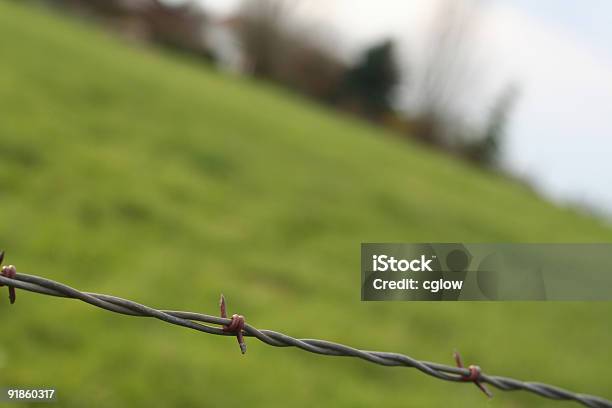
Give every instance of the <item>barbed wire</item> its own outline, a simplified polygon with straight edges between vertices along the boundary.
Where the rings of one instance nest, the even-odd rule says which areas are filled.
[[[166,322],[214,335],[237,336],[242,353],[247,352],[243,336],[256,338],[267,345],[278,347],[296,347],[306,351],[321,355],[354,357],[385,366],[400,366],[411,367],[438,379],[453,382],[472,382],[489,396],[492,396],[483,384],[489,384],[504,391],[524,390],[554,400],[568,400],[577,402],[585,406],[597,408],[612,408],[612,402],[600,397],[577,393],[543,383],[522,381],[511,378],[486,374],[477,366],[463,367],[459,354],[455,352],[456,367],[427,361],[421,361],[403,354],[388,352],[362,350],[329,341],[316,339],[297,339],[282,333],[270,330],[261,330],[245,323],[244,317],[236,314],[230,318],[226,318],[226,310],[225,298],[221,296],[221,317],[192,312],[165,310],[159,310],[128,300],[114,296],[80,291],[61,283],[40,277],[16,272],[15,266],[2,266],[0,277],[0,286],[9,286],[11,303],[15,303],[15,288],[51,296],[77,299],[108,311],[131,316],[153,317]],[[0,253],[0,261],[4,253]],[[220,327],[206,325],[212,324]]]

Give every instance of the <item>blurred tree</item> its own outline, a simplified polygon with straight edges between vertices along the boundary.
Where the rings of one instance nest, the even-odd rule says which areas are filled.
[[[474,93],[481,78],[476,74],[477,66],[472,60],[473,43],[471,37],[478,24],[478,1],[468,1],[460,2],[448,0],[442,2],[433,19],[430,30],[426,54],[421,67],[417,92],[417,136],[429,143],[450,149],[460,145],[460,139],[465,132],[460,126],[465,117],[466,104],[463,98],[467,89]]]
[[[394,50],[394,44],[390,39],[365,50],[358,63],[347,71],[342,90],[342,99],[347,100],[359,111],[371,119],[380,119],[382,115],[392,111],[393,93],[400,80],[400,76]]]
[[[150,39],[158,44],[181,51],[203,55],[206,53],[205,44],[203,36],[207,16],[195,3],[188,1],[175,4],[169,4],[159,1],[154,1],[141,9],[140,15],[148,28]]]
[[[198,55],[207,55],[204,38],[204,26],[207,21],[207,16],[195,0],[170,1],[154,0],[46,0],[48,4],[63,7],[79,14],[95,18],[121,33],[128,38],[153,42],[174,49]]]
[[[479,16],[482,2],[478,0],[468,0],[460,2],[451,0],[444,0],[435,14],[431,26],[426,54],[418,73],[416,107],[411,118],[411,134],[423,141],[436,147],[484,166],[494,166],[498,158],[502,139],[506,131],[508,118],[518,95],[518,88],[514,85],[508,86],[495,101],[483,125],[476,125],[477,118],[470,117],[470,110],[474,109],[472,101],[481,89],[483,81],[483,64],[474,62],[475,43],[473,35],[479,26]]]
[[[45,3],[56,6],[65,7],[83,14],[92,14],[107,17],[120,15],[123,11],[125,7],[121,0],[46,0]]]
[[[346,69],[346,65],[330,51],[322,45],[307,41],[303,36],[294,36],[284,60],[280,74],[280,80],[291,88],[323,102],[329,103],[334,102],[340,88]]]
[[[337,95],[346,67],[324,40],[306,28],[303,21],[298,25],[293,18],[293,12],[300,2],[296,0],[244,0],[237,15],[233,20],[238,39],[251,73],[255,76],[275,81],[306,95],[325,102],[330,102]]]
[[[504,89],[494,103],[487,120],[483,133],[482,138],[476,142],[468,146],[466,154],[469,159],[478,163],[489,166],[493,166],[497,164],[499,156],[502,140],[506,133],[507,129],[509,115],[514,107],[519,93],[519,89],[515,84],[511,84]]]
[[[241,5],[238,18],[237,31],[243,50],[250,64],[252,73],[259,77],[274,78],[278,71],[286,50],[286,40],[287,36],[286,27],[291,2],[283,0],[244,0]]]

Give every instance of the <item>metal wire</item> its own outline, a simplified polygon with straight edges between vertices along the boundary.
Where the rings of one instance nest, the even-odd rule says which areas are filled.
[[[266,344],[277,347],[296,347],[309,352],[323,355],[356,357],[379,365],[412,367],[428,375],[445,381],[486,383],[504,391],[524,390],[550,399],[575,401],[585,406],[599,408],[612,408],[612,402],[600,397],[573,392],[543,383],[522,381],[510,378],[485,374],[476,366],[465,368],[423,361],[398,353],[362,350],[325,340],[311,339],[297,339],[279,332],[268,330],[261,330],[242,322],[242,335],[256,338]],[[151,317],[173,324],[210,334],[226,336],[236,336],[236,332],[232,332],[227,328],[236,327],[235,318],[243,318],[235,314],[231,319],[191,312],[164,310],[159,310],[128,300],[113,296],[79,291],[61,283],[40,277],[14,272],[10,277],[0,275],[0,286],[4,285],[15,288],[46,295],[77,299],[103,309],[125,315]],[[210,326],[203,323],[217,325],[221,327]]]

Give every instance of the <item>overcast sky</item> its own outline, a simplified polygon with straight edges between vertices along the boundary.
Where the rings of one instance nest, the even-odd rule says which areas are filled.
[[[472,95],[466,95],[466,105],[485,107],[491,97],[510,81],[518,82],[521,92],[504,149],[504,163],[514,173],[527,178],[544,194],[556,200],[585,203],[612,212],[612,0],[488,0],[481,11],[480,26],[475,43],[482,66],[483,90]],[[414,59],[421,53],[428,25],[437,3],[427,0],[311,0],[303,1],[302,12],[327,24],[343,39],[343,45],[354,50],[390,35],[399,41],[405,58]],[[205,8],[221,13],[231,12],[239,0],[201,0]]]

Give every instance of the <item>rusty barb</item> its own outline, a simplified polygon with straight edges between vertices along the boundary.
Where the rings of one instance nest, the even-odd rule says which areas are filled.
[[[468,367],[469,373],[467,376],[463,376],[463,381],[473,382],[487,397],[492,398],[493,394],[486,388],[484,384],[480,381],[481,371],[480,367],[476,365],[471,365]],[[454,357],[456,364],[458,368],[464,368],[464,366],[460,355],[458,351],[454,351]]]
[[[243,332],[245,324],[245,320],[243,316],[236,314],[232,314],[230,325],[223,325],[222,328],[223,331],[236,334],[237,340],[241,350],[242,354],[246,354],[246,345],[244,341]],[[223,294],[221,294],[220,299],[220,314],[223,319],[227,318],[226,306],[226,302],[225,298]]]
[[[242,354],[246,352],[245,337],[253,337],[266,344],[275,347],[295,347],[311,353],[335,357],[347,356],[361,359],[372,363],[390,367],[408,367],[440,380],[456,383],[473,383],[488,396],[493,396],[485,386],[487,384],[504,391],[523,390],[545,398],[577,402],[585,406],[596,408],[612,408],[612,401],[596,396],[573,392],[545,383],[526,381],[483,373],[479,366],[471,365],[465,368],[458,352],[454,354],[456,366],[424,361],[403,354],[378,351],[368,351],[325,340],[315,339],[301,339],[271,330],[258,329],[246,323],[243,316],[236,314],[227,319],[227,306],[223,294],[220,300],[220,317],[200,313],[181,311],[159,310],[119,297],[80,291],[64,284],[41,277],[17,272],[14,266],[2,266],[0,277],[0,286],[9,286],[9,296],[11,303],[15,303],[15,288],[50,296],[77,299],[94,306],[123,315],[151,317],[168,323],[219,336],[236,336]],[[0,266],[4,256],[4,252],[0,252]],[[567,373],[578,375],[570,369]]]
[[[16,275],[16,267],[13,265],[9,265],[7,266],[2,266],[0,271],[0,275],[10,279],[14,279]],[[9,299],[11,304],[14,304],[16,300],[16,292],[14,287],[9,286]],[[0,250],[0,264],[1,266],[4,259],[5,252]],[[0,288],[5,285],[0,284]]]

